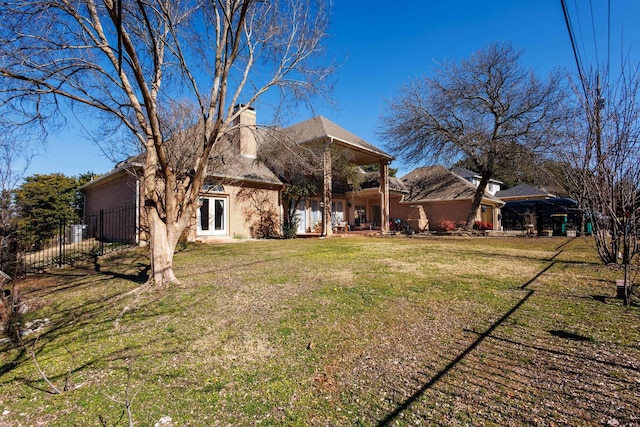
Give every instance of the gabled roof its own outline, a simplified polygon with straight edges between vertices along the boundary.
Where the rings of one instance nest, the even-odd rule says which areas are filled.
[[[408,202],[448,201],[457,200],[468,200],[474,197],[477,187],[459,175],[441,166],[431,166],[418,168],[401,178],[409,193],[403,201]],[[503,203],[501,200],[485,192],[483,201],[499,204]]]
[[[316,116],[301,122],[293,125],[285,129],[285,133],[294,141],[300,144],[312,143],[318,141],[330,139],[345,147],[353,150],[357,153],[361,154],[363,159],[384,160],[390,161],[394,158],[392,156],[322,116]],[[368,162],[373,164],[373,161]]]
[[[554,195],[545,191],[523,183],[509,189],[499,191],[496,193],[496,197],[503,198],[550,198],[555,197]]]
[[[209,178],[237,181],[241,181],[277,185],[282,185],[282,183],[274,173],[261,162],[255,159],[244,157],[240,155],[238,151],[228,147],[222,147],[222,144],[216,148],[215,153],[209,161],[208,174]],[[91,181],[79,188],[83,190],[94,187],[97,183],[106,181],[127,171],[134,171],[142,167],[146,154],[143,153],[138,155],[130,157],[126,160],[119,163],[115,168],[108,172],[95,178]]]
[[[226,151],[219,150],[219,154],[209,161],[208,176],[211,177],[231,180],[282,185],[280,180],[265,164],[258,160],[242,156],[236,150],[230,149]]]
[[[479,176],[477,173],[465,168],[461,167],[453,167],[452,166],[451,171],[457,174],[466,179],[477,177],[479,178]]]

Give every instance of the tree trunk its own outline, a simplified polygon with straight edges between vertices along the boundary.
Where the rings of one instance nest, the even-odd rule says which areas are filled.
[[[476,220],[478,211],[480,208],[483,197],[487,186],[490,179],[490,177],[483,174],[480,181],[475,193],[467,220],[465,230],[470,231],[472,230]]]
[[[174,273],[173,268],[173,257],[178,240],[174,227],[168,227],[166,223],[160,218],[156,210],[148,207],[147,211],[149,223],[150,241],[150,275],[147,283],[152,283],[158,286],[163,286],[179,282]],[[177,233],[178,238],[181,233]]]
[[[328,145],[324,150],[323,161],[323,216],[323,224],[322,237],[329,237],[333,235],[332,222],[332,208],[331,204],[332,200],[332,155]]]

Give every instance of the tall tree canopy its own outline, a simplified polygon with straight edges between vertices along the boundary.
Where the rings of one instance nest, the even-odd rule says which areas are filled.
[[[330,2],[319,0],[78,0],[59,0],[45,1],[10,0],[0,2],[3,16],[0,25],[0,107],[17,124],[41,123],[60,116],[68,108],[94,112],[102,119],[102,136],[127,136],[136,141],[143,153],[142,193],[150,229],[151,281],[160,284],[177,281],[173,272],[172,259],[179,238],[195,214],[197,197],[206,176],[213,147],[229,137],[240,114],[257,102],[270,89],[277,89],[281,101],[306,99],[312,92],[325,91],[332,66],[318,60],[328,21]],[[171,146],[188,127],[197,129],[182,143]],[[191,151],[189,155],[176,155],[176,147]],[[184,111],[192,113],[186,121]]]
[[[466,157],[481,178],[468,216],[467,227],[472,227],[488,182],[494,175],[498,165],[516,164],[523,153],[535,152],[560,142],[565,138],[566,117],[569,111],[563,107],[566,96],[559,73],[552,73],[544,83],[520,63],[521,53],[508,43],[493,43],[459,63],[445,62],[439,66],[432,77],[423,77],[403,86],[396,97],[390,102],[381,133],[388,141],[390,151],[412,164],[443,160],[450,162]]]
[[[39,241],[50,238],[58,232],[59,225],[61,220],[75,220],[80,218],[82,214],[81,198],[78,197],[78,187],[89,181],[93,174],[87,173],[77,177],[69,177],[59,173],[42,175],[38,174],[26,177],[23,183],[14,190],[15,202],[17,214],[16,220],[21,230],[29,236],[33,236]]]

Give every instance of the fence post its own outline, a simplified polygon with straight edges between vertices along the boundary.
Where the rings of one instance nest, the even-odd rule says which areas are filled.
[[[63,257],[64,241],[64,237],[65,219],[61,218],[59,222],[59,246],[58,263],[58,267],[62,267],[63,265]]]
[[[101,209],[99,215],[99,224],[100,222],[99,229],[100,249],[100,255],[104,255],[104,210]]]

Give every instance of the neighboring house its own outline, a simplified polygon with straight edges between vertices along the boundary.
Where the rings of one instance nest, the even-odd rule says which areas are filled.
[[[582,211],[578,207],[578,203],[572,199],[558,197],[544,190],[525,184],[520,184],[510,189],[500,191],[496,195],[506,202],[502,210],[502,223],[505,230],[525,230],[542,235],[551,235],[564,236],[573,231],[581,232],[583,221]]]
[[[459,167],[452,167],[451,171],[459,175],[477,187],[480,184],[481,176],[477,173],[469,170],[465,168]],[[492,195],[494,195],[501,190],[501,186],[505,183],[494,179],[490,179],[487,185],[486,192]]]
[[[555,198],[556,196],[544,190],[525,184],[520,184],[509,189],[498,191],[495,195],[506,202],[510,201],[525,200],[534,200]]]
[[[389,188],[388,166],[391,156],[323,117],[318,116],[282,130],[284,137],[291,138],[299,144],[321,144],[326,150],[324,165],[324,189],[318,196],[301,202],[297,210],[300,220],[299,233],[314,232],[329,235],[338,230],[345,230],[356,222],[388,232],[390,197],[401,198],[396,190]],[[197,214],[184,236],[189,240],[208,240],[233,237],[262,237],[280,234],[283,213],[281,191],[285,184],[256,157],[260,134],[256,129],[255,110],[247,110],[240,116],[237,133],[228,146],[219,145],[210,160],[209,173],[201,192]],[[80,190],[85,196],[85,210],[87,215],[108,210],[133,207],[126,221],[136,243],[144,243],[148,237],[140,186],[141,158],[137,155],[121,163],[111,171],[82,186]],[[379,163],[382,174],[376,189],[364,188],[354,192],[344,183],[332,183],[330,153],[332,147],[349,151],[353,163],[360,165]],[[94,230],[119,228],[123,218],[109,224],[97,219],[88,231],[90,235],[98,235]],[[103,233],[107,240],[111,234]],[[100,214],[93,218],[103,218]]]
[[[403,210],[402,217],[415,220],[416,215],[420,215],[421,209],[428,220],[428,230],[433,231],[439,231],[438,225],[440,221],[445,220],[456,222],[466,222],[477,187],[459,175],[441,166],[419,167],[400,179],[408,192],[398,207],[398,211]],[[500,229],[499,219],[500,209],[505,202],[486,192],[481,202],[481,208],[476,220],[491,223],[494,230]]]

